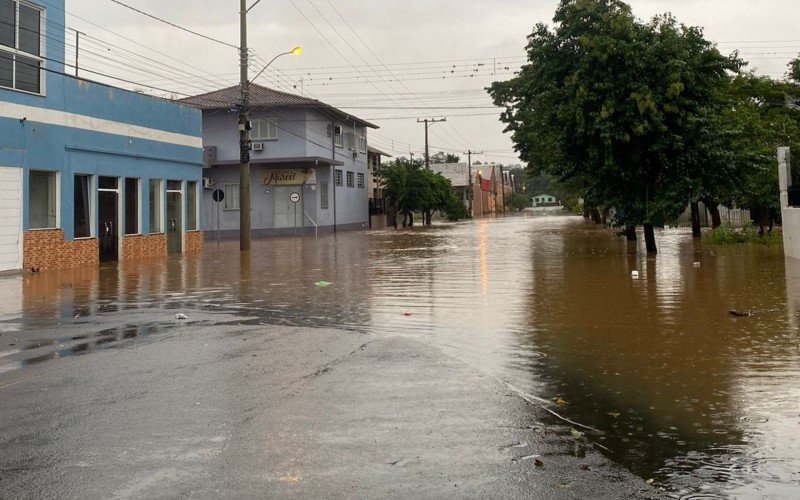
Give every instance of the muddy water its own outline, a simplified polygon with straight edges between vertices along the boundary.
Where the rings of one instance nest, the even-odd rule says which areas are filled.
[[[331,326],[371,331],[379,335],[408,335],[429,343],[524,392],[552,402],[547,406],[566,418],[599,430],[587,435],[611,457],[679,497],[796,498],[800,495],[800,263],[785,262],[780,248],[702,246],[684,231],[668,230],[659,236],[661,254],[654,261],[629,251],[625,241],[576,217],[517,217],[401,232],[348,233],[314,239],[292,238],[258,241],[250,257],[241,259],[235,244],[209,242],[205,255],[104,267],[93,271],[56,272],[0,278],[0,375],[59,357],[84,354],[170,332],[175,312],[186,312],[191,321],[212,322],[219,312],[249,323]],[[755,312],[753,317],[733,318],[730,309]]]

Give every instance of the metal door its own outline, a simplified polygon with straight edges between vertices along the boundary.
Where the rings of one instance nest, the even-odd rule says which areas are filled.
[[[119,215],[118,192],[108,190],[99,190],[98,195],[99,237],[100,257],[100,261],[118,261],[119,239],[119,232],[118,227]]]
[[[182,253],[182,245],[183,229],[181,203],[181,192],[167,192],[167,231],[168,253]]]
[[[275,228],[294,228],[303,226],[303,206],[302,199],[297,203],[293,203],[290,198],[292,193],[301,193],[303,186],[274,186],[272,190],[274,202],[274,214],[275,218],[274,225]]]

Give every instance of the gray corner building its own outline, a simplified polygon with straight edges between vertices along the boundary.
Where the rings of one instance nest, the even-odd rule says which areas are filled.
[[[376,126],[317,100],[250,84],[251,129],[251,216],[253,235],[257,237],[293,233],[299,231],[359,229],[368,227],[369,210],[367,130]],[[236,86],[184,99],[181,102],[202,109],[204,158],[203,199],[205,228],[213,238],[218,227],[223,238],[239,237],[239,137],[237,104],[240,98],[240,86]],[[219,189],[225,198],[217,203],[211,195]]]

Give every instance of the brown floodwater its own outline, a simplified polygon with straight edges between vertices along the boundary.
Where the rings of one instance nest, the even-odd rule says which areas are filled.
[[[678,497],[797,498],[800,494],[800,262],[785,260],[780,247],[712,246],[694,241],[686,230],[666,230],[659,235],[660,254],[655,260],[630,250],[623,238],[576,217],[528,215],[401,231],[356,232],[312,238],[278,238],[255,242],[252,254],[241,259],[235,242],[208,242],[206,254],[118,265],[105,265],[98,269],[0,277],[0,374],[65,356],[81,355],[167,333],[178,311],[208,323],[217,312],[229,322],[232,315],[247,323],[325,326],[371,331],[377,335],[405,335],[427,342],[523,392],[552,402],[549,407],[564,417],[598,430],[586,436],[609,456]],[[732,317],[731,309],[754,312],[752,317]]]

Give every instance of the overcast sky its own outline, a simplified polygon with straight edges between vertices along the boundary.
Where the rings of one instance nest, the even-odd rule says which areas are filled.
[[[319,98],[382,127],[370,135],[370,144],[393,154],[422,153],[423,130],[415,118],[447,117],[447,123],[431,127],[432,152],[444,148],[451,151],[484,150],[488,153],[476,159],[517,164],[512,144],[483,89],[495,79],[506,79],[522,63],[526,37],[537,22],[550,22],[558,0],[371,0],[263,0],[249,14],[250,47],[265,61],[298,44],[306,50],[302,56],[282,58],[272,66],[282,73],[268,72],[258,83]],[[106,0],[67,0],[67,25],[117,47],[104,46],[95,40],[81,40],[81,66],[184,94],[195,94],[237,83],[238,60],[235,49],[185,33]],[[631,0],[634,13],[642,19],[670,11],[683,23],[704,27],[708,38],[717,42],[725,53],[738,48],[754,69],[778,78],[784,74],[789,60],[800,51],[800,2],[793,0]],[[130,5],[222,41],[238,46],[238,0],[121,0]],[[124,48],[164,64],[159,65],[116,48]],[[120,35],[140,43],[146,47],[124,40]]]

